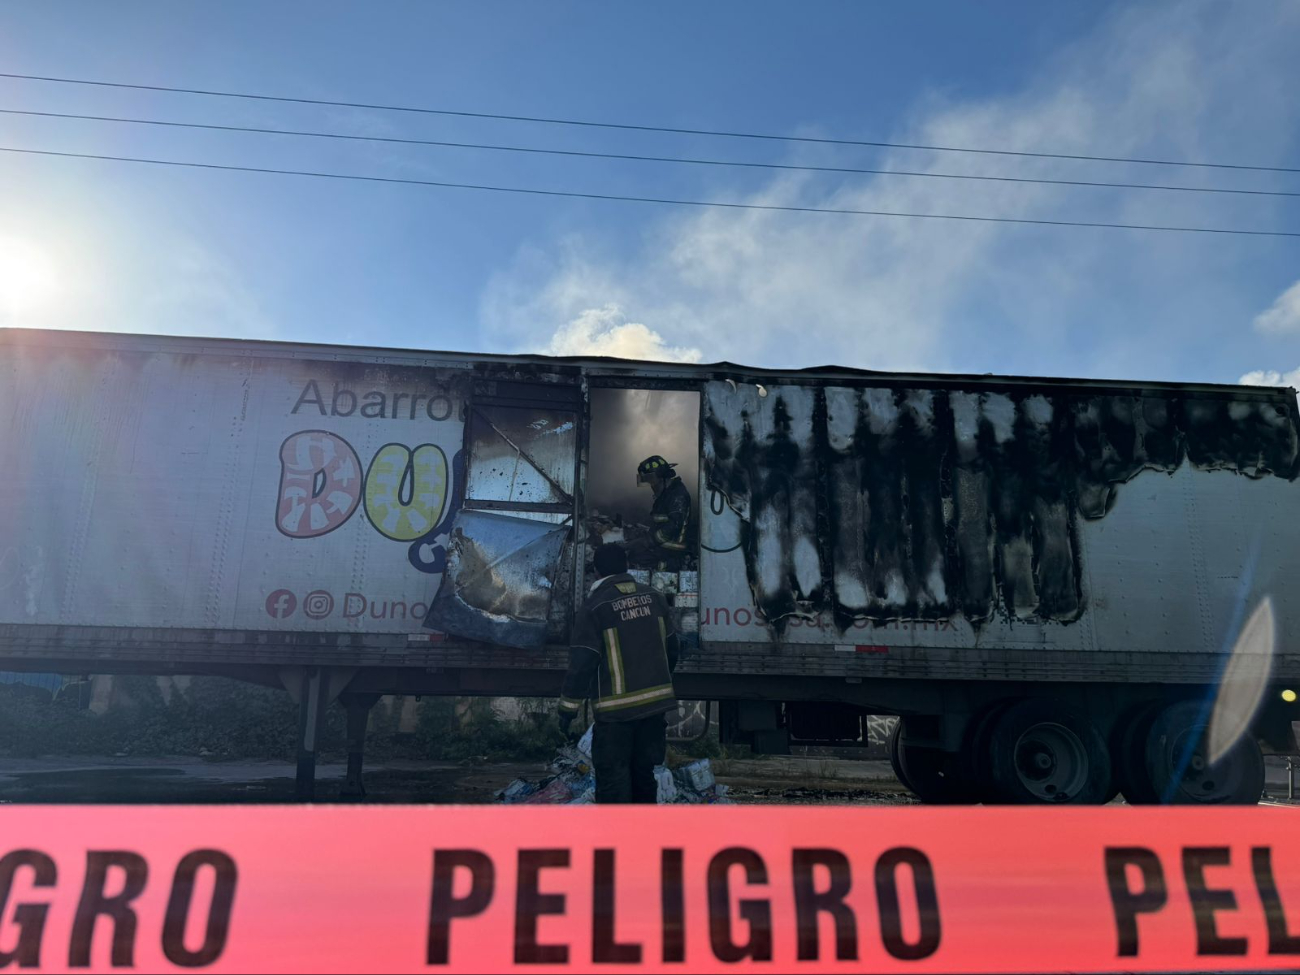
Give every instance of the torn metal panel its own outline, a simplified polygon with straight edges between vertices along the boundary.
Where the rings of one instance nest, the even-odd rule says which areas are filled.
[[[575,552],[576,543],[572,531],[562,545],[556,563],[556,577],[554,581],[547,623],[547,644],[567,644],[575,611],[574,601],[569,596],[582,588],[574,584]],[[553,525],[564,523],[550,520],[560,517],[530,514],[530,520],[546,519]]]
[[[577,429],[576,414],[567,411],[493,406],[474,406],[470,419],[470,460],[467,498],[471,500],[519,503],[571,504],[574,488]]]
[[[1203,397],[1179,393],[1058,395],[1012,389],[1004,391],[747,385],[728,381],[706,383],[703,401],[705,478],[709,487],[721,493],[739,517],[747,575],[760,613],[770,623],[831,609],[841,628],[856,620],[941,619],[960,614],[977,623],[997,613],[1016,619],[1070,622],[1085,608],[1076,519],[1100,519],[1111,510],[1121,486],[1146,469],[1172,473],[1186,460],[1198,471],[1226,470],[1250,477],[1297,477],[1296,425],[1287,410],[1270,401]]]
[[[430,611],[426,625],[448,634],[508,646],[531,649],[545,646],[551,599],[555,586],[560,554],[572,528],[567,524],[557,525],[534,519],[463,509],[456,518],[448,543],[448,572]]]

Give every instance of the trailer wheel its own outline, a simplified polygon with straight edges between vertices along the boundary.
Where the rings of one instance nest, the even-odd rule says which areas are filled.
[[[1009,707],[997,720],[989,744],[989,767],[992,784],[1000,801],[1015,804],[1063,803],[1080,804],[1101,804],[1106,797],[1111,781],[1111,767],[1104,740],[1092,722],[1054,702],[1039,700],[1023,700]]]
[[[1147,735],[1145,751],[1147,770],[1159,802],[1170,804],[1256,804],[1261,799],[1265,782],[1264,762],[1258,743],[1252,735],[1243,736],[1226,754],[1213,764],[1209,764],[1206,746],[1208,723],[1204,710],[1198,702],[1182,701],[1168,706],[1157,715]]]
[[[889,759],[895,776],[898,780],[908,791],[916,792],[910,783],[902,766],[900,740],[901,736],[902,722],[900,717],[896,722],[888,738]]]
[[[972,793],[983,803],[993,804],[999,801],[997,790],[992,781],[989,766],[990,743],[993,731],[1001,715],[1011,705],[1004,701],[989,706],[968,723],[963,748],[960,754],[961,773]]]
[[[1112,740],[1111,757],[1115,783],[1127,803],[1131,805],[1149,805],[1158,803],[1159,798],[1147,769],[1146,739],[1156,716],[1163,706],[1157,703],[1147,703],[1134,709],[1117,724]]]
[[[900,738],[898,746],[899,756],[900,778],[921,801],[928,804],[969,804],[978,801],[978,797],[960,772],[958,757],[937,749],[906,745]]]

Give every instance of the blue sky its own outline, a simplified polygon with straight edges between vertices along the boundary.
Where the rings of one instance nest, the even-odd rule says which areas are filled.
[[[930,222],[807,214],[711,211],[0,155],[0,323],[466,350],[589,352],[801,366],[835,363],[867,368],[1227,381],[1245,376],[1300,382],[1300,285],[1300,239],[1203,236]],[[1250,4],[832,3],[595,4],[6,3],[0,6],[0,64],[15,72],[506,113],[822,136],[1300,166],[1300,5],[1259,0]],[[796,174],[328,141],[0,116],[0,145],[652,196],[1043,218],[1300,230],[1300,200],[992,184],[912,178]],[[609,151],[953,172],[1300,190],[1300,176],[751,142],[227,100],[0,79],[0,107]]]

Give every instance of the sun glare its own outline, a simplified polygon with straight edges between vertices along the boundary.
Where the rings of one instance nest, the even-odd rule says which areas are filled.
[[[22,325],[20,317],[37,312],[50,303],[54,298],[57,280],[54,264],[47,252],[34,244],[16,237],[0,236],[0,324]]]

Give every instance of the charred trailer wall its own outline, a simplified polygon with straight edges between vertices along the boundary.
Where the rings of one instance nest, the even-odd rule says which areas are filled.
[[[930,620],[962,615],[975,624],[1001,614],[1009,618],[1069,623],[1085,609],[1078,521],[1105,518],[1125,483],[1146,470],[1171,473],[1185,463],[1200,471],[1226,471],[1250,478],[1298,476],[1296,412],[1287,393],[1198,394],[1169,391],[1133,393],[824,386],[771,386],[712,381],[703,396],[705,482],[739,515],[746,570],[758,611],[777,628],[792,615],[812,616],[829,608],[842,628],[857,620]]]

